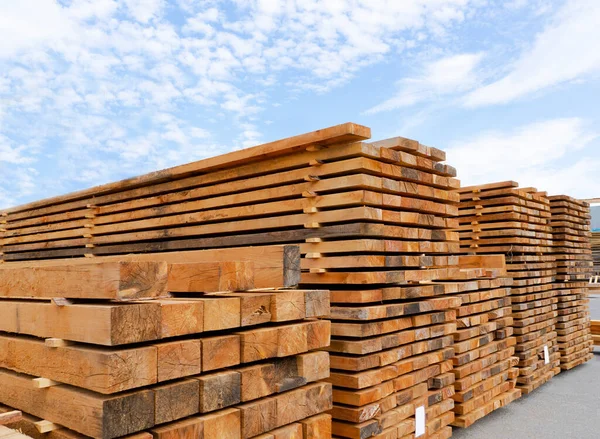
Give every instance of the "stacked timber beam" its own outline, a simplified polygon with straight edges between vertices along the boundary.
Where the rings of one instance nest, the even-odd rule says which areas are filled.
[[[299,266],[299,252],[284,246],[182,252],[3,264],[0,268],[0,403],[26,413],[29,420],[22,421],[42,434],[58,430],[68,437],[116,438],[122,436],[163,438],[184,437],[242,439],[260,436],[310,438],[330,435],[331,384],[321,381],[329,376],[329,357],[322,349],[329,345],[330,321],[316,319],[329,314],[329,291],[291,289],[289,264]],[[30,423],[31,415],[40,418]]]
[[[453,285],[462,304],[457,311],[457,330],[454,334],[454,381],[455,419],[452,426],[465,428],[499,408],[507,405],[521,396],[521,391],[515,388],[519,370],[515,367],[520,359],[514,356],[516,340],[513,335],[510,289],[513,281],[506,271],[504,255],[479,255],[477,256],[460,256],[458,264],[461,269],[459,277],[463,282],[452,281],[436,282],[448,286]]]
[[[588,284],[593,268],[593,263],[590,239],[591,235],[591,218],[589,204],[564,195],[549,196],[551,209],[551,223],[553,227],[553,243],[557,267],[557,273],[555,289],[558,297],[558,317],[557,322],[558,344],[560,355],[561,369],[568,370],[586,362],[593,357],[593,343],[590,328],[590,317]]]
[[[444,152],[401,137],[367,144],[370,129],[353,124],[345,124],[159,172],[7,210],[3,219],[5,231],[0,235],[4,262],[25,261],[66,257],[96,257],[108,255],[275,244],[300,244],[302,263],[301,288],[331,289],[332,309],[331,382],[334,386],[333,433],[335,437],[417,437],[441,439],[450,436],[454,416],[452,359],[456,312],[461,300],[453,295],[457,289],[429,283],[438,279],[451,279],[458,271],[454,254],[459,251],[456,214],[459,195],[452,191],[460,186],[453,168],[444,164]]]
[[[479,254],[505,254],[508,272],[513,279],[511,295],[514,331],[517,342],[515,348],[519,371],[517,386],[524,394],[528,394],[560,372],[560,355],[558,351],[556,327],[558,314],[557,298],[554,289],[556,266],[552,245],[552,230],[550,224],[550,203],[546,195],[532,188],[519,188],[517,183],[509,181],[461,188],[460,221],[461,248],[463,252]]]

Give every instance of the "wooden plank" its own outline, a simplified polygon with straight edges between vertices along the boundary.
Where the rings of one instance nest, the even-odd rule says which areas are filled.
[[[199,264],[230,263],[234,261],[245,262],[253,264],[254,276],[254,288],[294,287],[298,284],[300,276],[300,257],[299,248],[294,245],[269,245],[257,247],[228,248],[179,252],[149,253],[101,257],[101,261],[110,262],[124,262],[135,261],[139,263],[164,263],[175,264],[180,263]],[[35,261],[35,266],[50,266],[59,264],[80,265],[86,265],[90,262],[86,259],[60,259],[58,260]],[[26,268],[31,266],[31,262],[14,262],[4,267]],[[230,272],[232,268],[225,265],[225,270]],[[220,291],[217,287],[211,291]],[[60,294],[53,297],[62,297]]]
[[[42,376],[56,381],[70,384],[105,394],[118,392],[144,386],[158,382],[157,371],[157,353],[155,348],[147,347],[124,349],[111,352],[96,348],[85,348],[70,346],[58,349],[53,349],[46,346],[42,340],[20,337],[10,337],[2,335],[0,339],[0,367],[35,376]],[[40,362],[41,357],[44,361]]]
[[[155,340],[164,338],[204,332],[203,302],[199,301],[173,300],[155,300],[142,302],[115,304],[77,304],[59,307],[49,302],[6,300],[2,300],[2,306],[0,310],[0,331],[32,335],[43,338],[54,337],[74,341],[111,346]]]
[[[26,269],[6,265],[0,266],[0,297],[22,297],[45,298],[60,297],[94,299],[128,300],[159,297],[167,295],[168,264],[159,262],[104,262],[100,263],[74,264],[73,265],[61,264],[46,266],[31,266]]]
[[[154,411],[155,413],[154,424],[162,424],[183,418],[198,413],[199,401],[199,384],[197,380],[191,379],[185,379],[158,386],[153,388],[155,403]]]
[[[34,439],[81,439],[89,437],[63,427],[54,430],[47,433],[39,433],[34,424],[40,421],[40,419],[24,412],[22,420],[11,425],[11,427],[16,429]],[[127,439],[152,439],[152,435],[147,432],[139,432],[126,436]],[[13,411],[6,406],[0,405],[0,412]]]
[[[8,428],[4,426],[0,425],[0,438],[5,439],[32,439],[28,436],[18,431],[11,429]]]
[[[21,420],[22,418],[22,412],[17,410],[13,410],[13,411],[6,412],[4,413],[0,413],[0,425],[5,425],[17,422]]]
[[[31,385],[31,377],[17,374],[0,369],[0,400],[9,405],[38,417],[63,425],[80,433],[96,438],[102,438],[107,439],[122,436],[152,427],[154,422],[154,394],[149,390],[130,393],[122,393],[117,396],[107,397],[78,390],[72,387],[61,385],[43,389],[34,389]]]
[[[305,439],[326,439],[331,438],[332,431],[331,426],[331,415],[323,413],[323,414],[317,415],[301,421],[303,436],[301,436]]]

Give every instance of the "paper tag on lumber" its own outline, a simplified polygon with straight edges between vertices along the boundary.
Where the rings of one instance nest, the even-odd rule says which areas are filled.
[[[417,437],[421,436],[425,434],[425,407],[421,406],[416,408],[415,419],[415,437]]]
[[[547,345],[545,345],[544,348],[544,362],[545,364],[549,364],[550,362],[549,350]]]

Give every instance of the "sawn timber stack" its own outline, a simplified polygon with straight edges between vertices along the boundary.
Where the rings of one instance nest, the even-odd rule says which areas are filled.
[[[460,283],[455,280],[444,281],[443,285],[454,286],[462,303],[457,312],[457,330],[454,334],[454,355],[453,359],[455,414],[453,426],[465,428],[499,408],[507,405],[521,396],[521,390],[515,388],[519,371],[516,367],[519,360],[515,355],[516,339],[513,335],[513,323],[510,291],[513,280],[506,272],[505,259],[503,255],[479,255],[475,256],[460,256],[458,263],[460,269]]]
[[[555,286],[558,299],[558,314],[557,322],[558,344],[560,355],[561,369],[568,370],[586,362],[593,358],[593,343],[590,327],[590,317],[588,283],[593,271],[593,262],[591,246],[591,218],[589,204],[564,195],[549,196],[551,209],[551,222],[553,229],[553,240],[554,252],[557,263],[557,282]]]
[[[329,315],[329,291],[321,290],[285,289],[283,272],[286,264],[299,265],[300,252],[281,246],[163,253],[135,256],[104,257],[3,264],[0,269],[0,403],[27,413],[23,428],[35,427],[39,433],[59,431],[65,436],[109,439],[118,437],[153,438],[193,437],[207,439],[247,439],[266,434],[310,439],[331,437],[331,418],[325,412],[331,409],[331,384],[321,381],[329,376],[329,357],[323,349],[330,343],[330,321],[317,319]],[[273,289],[253,289],[256,279],[270,275]],[[268,268],[259,259],[270,254]]]
[[[369,143],[370,129],[353,124],[346,124],[72,194],[7,210],[4,215],[3,260],[12,265],[10,261],[124,254],[271,244],[299,244],[302,255],[300,288],[331,289],[332,309],[331,382],[334,386],[333,436],[350,438],[371,436],[404,438],[415,436],[440,439],[449,437],[454,416],[452,359],[456,312],[461,300],[452,296],[456,289],[431,283],[438,279],[452,279],[458,271],[454,255],[459,251],[456,217],[459,185],[454,168],[444,164],[445,153],[404,137]],[[416,407],[423,408],[424,418],[415,419]]]
[[[560,372],[560,355],[558,351],[556,327],[558,314],[558,301],[554,287],[556,267],[552,244],[552,230],[550,224],[550,203],[546,195],[532,188],[519,188],[517,183],[510,181],[460,188],[460,244],[463,252],[479,254],[505,254],[508,273],[513,279],[511,294],[513,323],[516,338],[515,355],[519,358],[517,386],[524,394],[529,393]]]

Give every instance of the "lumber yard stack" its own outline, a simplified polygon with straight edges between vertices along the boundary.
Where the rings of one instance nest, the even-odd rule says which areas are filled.
[[[600,231],[593,231],[591,235],[591,245],[593,260],[593,275],[600,275]]]
[[[592,320],[591,323],[591,328],[592,339],[595,346],[596,346],[600,345],[600,321],[596,320]]]
[[[453,372],[455,376],[454,412],[456,416],[452,426],[466,428],[493,411],[508,404],[521,396],[521,391],[515,388],[519,371],[516,367],[519,359],[514,356],[516,339],[513,335],[510,287],[513,281],[506,271],[505,259],[503,255],[479,255],[475,256],[460,256],[458,264],[461,269],[459,277],[463,281],[457,284],[454,280],[444,281],[444,285],[455,285],[462,305],[457,309],[457,330],[454,334],[454,343]]]
[[[591,238],[591,218],[589,204],[565,195],[549,196],[551,207],[551,222],[553,229],[553,242],[557,267],[557,281],[555,288],[558,299],[558,314],[557,322],[558,344],[560,354],[561,369],[568,370],[586,362],[593,357],[593,343],[590,328],[590,317],[588,284],[593,268],[590,238]]]
[[[2,256],[7,266],[28,261],[69,257],[94,259],[102,256],[252,246],[298,243],[302,255],[300,289],[331,290],[331,376],[328,381],[333,384],[333,436],[349,438],[378,437],[394,438],[417,437],[442,439],[451,436],[454,383],[452,364],[456,311],[460,304],[455,287],[430,283],[438,279],[452,279],[458,272],[455,255],[459,250],[456,215],[459,196],[454,190],[459,187],[455,169],[444,164],[444,152],[401,137],[378,142],[365,142],[370,136],[370,128],[348,123],[107,185],[10,209],[3,213]]]
[[[591,248],[593,260],[593,271],[590,277],[588,286],[588,290],[590,294],[600,294],[600,231],[593,231],[591,235]]]
[[[557,298],[554,288],[556,265],[552,244],[552,230],[550,224],[550,203],[546,195],[533,188],[519,188],[517,183],[510,181],[461,188],[460,223],[461,248],[463,252],[479,254],[505,254],[508,273],[513,279],[511,294],[513,325],[517,342],[515,348],[519,371],[517,386],[524,394],[528,394],[560,372],[560,355],[558,351],[556,326],[558,314]]]
[[[330,321],[317,319],[329,314],[329,291],[292,289],[288,264],[299,265],[300,253],[285,246],[271,246],[87,258],[6,263],[0,266],[0,402],[5,412],[17,409],[27,415],[18,426],[36,438],[51,431],[56,437],[101,438],[133,437],[176,438],[325,438],[331,436],[331,384],[321,381],[329,376],[329,357],[323,349],[330,344]]]

